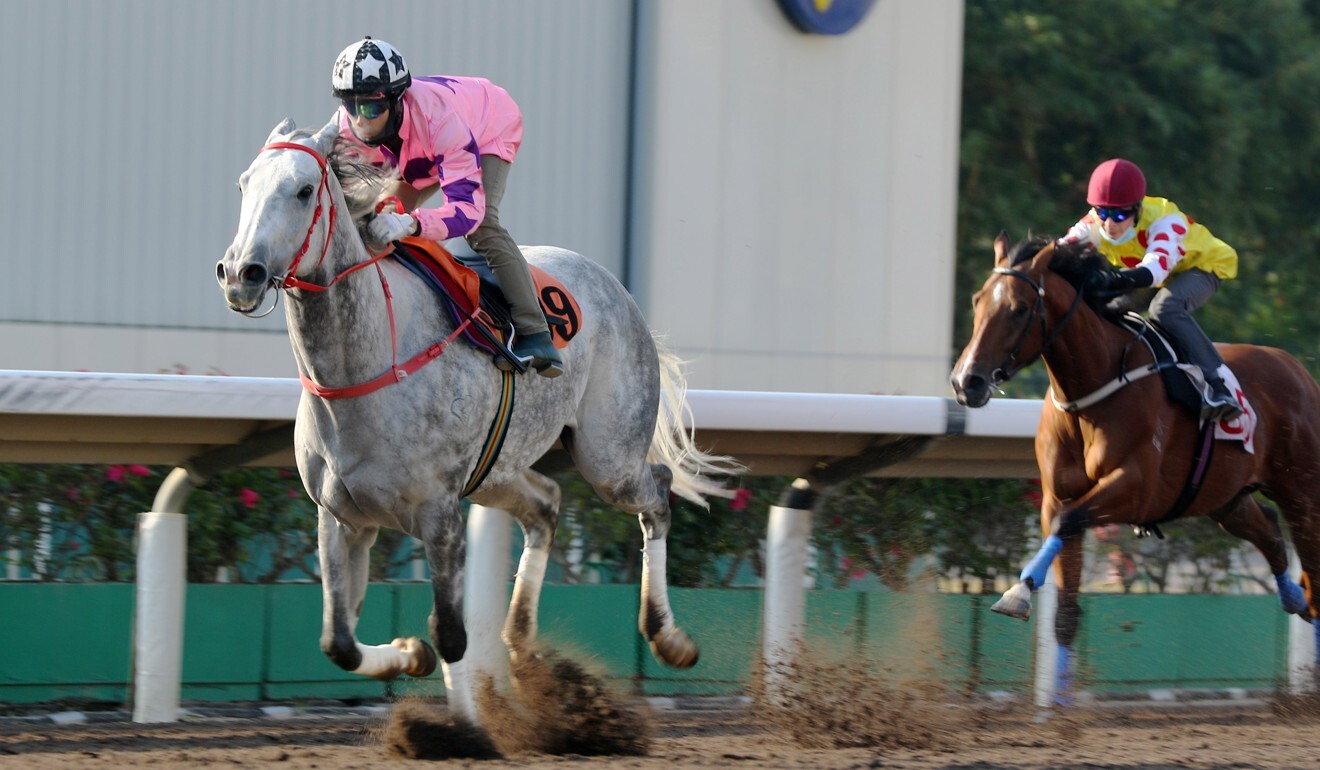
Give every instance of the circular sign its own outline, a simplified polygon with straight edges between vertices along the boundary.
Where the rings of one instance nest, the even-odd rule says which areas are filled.
[[[873,6],[875,0],[779,0],[780,7],[798,29],[807,33],[834,35],[844,34],[852,29],[863,19]]]

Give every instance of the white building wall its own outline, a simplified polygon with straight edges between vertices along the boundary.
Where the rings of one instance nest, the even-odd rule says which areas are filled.
[[[801,34],[787,23],[776,4],[767,0],[665,0],[644,5],[635,221],[636,294],[655,327],[669,332],[671,346],[690,362],[691,385],[701,388],[947,394],[952,312],[963,7],[959,0],[880,0],[855,30],[838,37]]]
[[[154,372],[182,367],[194,373],[294,376],[282,311],[258,322],[227,311],[215,282],[214,266],[231,240],[238,217],[237,181],[274,126],[287,115],[301,126],[323,125],[335,108],[328,80],[338,51],[367,33],[397,45],[416,74],[479,74],[508,88],[525,112],[525,139],[501,213],[517,240],[573,247],[618,273],[623,266],[632,4],[618,0],[396,0],[386,3],[322,0],[179,2],[175,0],[49,0],[39,3],[0,0],[7,43],[0,47],[0,70],[9,75],[15,108],[0,124],[8,182],[0,185],[0,263],[0,368]]]
[[[944,394],[950,354],[962,12],[961,0],[879,0],[858,28],[840,37],[805,35],[790,25],[774,0],[401,0],[386,4],[312,0],[181,3],[170,0],[2,1],[8,37],[0,52],[0,69],[39,87],[21,87],[23,112],[0,122],[9,173],[0,189],[0,368],[205,373],[290,377],[295,373],[280,311],[259,322],[226,311],[212,273],[236,226],[239,198],[234,183],[279,119],[319,125],[334,110],[327,75],[338,50],[367,33],[398,45],[417,74],[482,74],[508,87],[524,109],[527,130],[502,213],[519,242],[559,244],[582,252],[627,280],[651,322],[690,363],[691,385],[704,388]],[[634,11],[638,16],[636,112],[630,112]]]

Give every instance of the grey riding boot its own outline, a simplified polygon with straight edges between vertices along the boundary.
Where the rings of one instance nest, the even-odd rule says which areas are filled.
[[[1191,314],[1216,293],[1221,282],[1214,274],[1194,268],[1173,276],[1155,294],[1149,306],[1150,315],[1176,340],[1190,362],[1201,369],[1210,393],[1203,396],[1202,419],[1234,419],[1241,411],[1234,396],[1220,377],[1218,369],[1225,363],[1213,343],[1193,318]]]

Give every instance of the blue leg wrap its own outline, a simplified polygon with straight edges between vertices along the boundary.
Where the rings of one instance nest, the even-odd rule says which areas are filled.
[[[1309,607],[1306,601],[1304,593],[1300,586],[1291,580],[1286,572],[1274,576],[1280,601],[1283,608],[1287,613],[1309,616]]]
[[[1023,570],[1020,576],[1022,582],[1032,581],[1030,586],[1033,592],[1041,587],[1045,582],[1048,570],[1054,559],[1061,549],[1063,544],[1062,539],[1057,535],[1049,535],[1036,555]]]
[[[1312,624],[1315,642],[1315,665],[1320,668],[1320,619],[1313,619]]]
[[[1073,698],[1071,678],[1071,648],[1062,644],[1058,644],[1055,680],[1055,689],[1054,698],[1055,704],[1064,707],[1068,707],[1072,705]]]

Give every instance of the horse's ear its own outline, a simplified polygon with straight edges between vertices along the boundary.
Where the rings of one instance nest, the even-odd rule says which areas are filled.
[[[1008,243],[1009,239],[1006,231],[1001,230],[994,240],[994,253],[996,266],[1005,266],[1007,262],[1007,258]]]
[[[314,145],[322,155],[329,155],[339,134],[339,124],[336,117],[329,122],[312,137],[312,141]]]
[[[274,128],[266,140],[266,144],[270,144],[280,140],[294,131],[296,127],[294,123],[290,118],[286,117]]]

